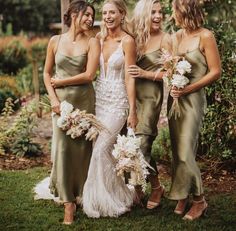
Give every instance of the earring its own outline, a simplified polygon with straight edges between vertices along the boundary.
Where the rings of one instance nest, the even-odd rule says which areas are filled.
[[[124,24],[124,18],[121,19],[121,24]]]

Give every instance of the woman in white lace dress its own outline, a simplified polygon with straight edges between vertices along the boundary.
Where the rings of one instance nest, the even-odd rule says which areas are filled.
[[[134,192],[131,192],[121,177],[117,177],[116,173],[114,170],[115,163],[111,153],[119,133],[127,121],[128,126],[135,128],[137,122],[136,109],[135,84],[134,79],[130,77],[127,71],[128,66],[135,63],[135,45],[134,40],[127,32],[125,28],[126,24],[126,4],[121,0],[106,0],[102,8],[103,21],[102,30],[98,37],[101,42],[100,71],[100,75],[97,80],[96,85],[96,116],[106,127],[109,130],[101,132],[94,146],[87,179],[84,187],[83,198],[83,211],[90,217],[98,217],[103,216],[116,217],[124,213],[129,210],[133,203],[134,197]]]

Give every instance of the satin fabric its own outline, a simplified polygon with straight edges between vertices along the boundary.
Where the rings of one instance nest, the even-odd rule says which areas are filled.
[[[91,156],[92,150],[92,142],[86,141],[84,136],[73,139],[69,136],[56,125],[58,115],[52,115],[53,126],[52,149],[52,155],[53,165],[50,180],[50,190],[55,196],[59,196],[59,199],[64,202],[70,202],[75,201],[77,196],[82,197],[83,186],[86,180]],[[64,100],[70,103],[76,108],[87,111],[87,113],[95,113],[95,95],[92,83],[84,84],[59,88],[56,89],[56,93],[61,103]],[[64,78],[76,75],[84,71],[87,61],[87,54],[83,54],[78,56],[67,56],[57,52],[55,56],[56,70],[57,77]]]
[[[206,105],[206,100],[204,90],[203,88],[196,92],[181,96],[178,100],[180,108],[181,114],[176,120],[173,115],[169,120],[169,125],[173,159],[172,164],[172,182],[169,197],[171,199],[177,200],[184,199],[190,194],[197,196],[203,195],[203,189],[200,171],[195,159],[196,155],[199,131],[201,127]],[[207,65],[206,60],[199,48],[197,48],[189,52],[182,54],[185,58],[192,66],[192,70],[188,77],[191,84],[202,78],[207,72]],[[173,98],[169,95],[168,102],[168,106],[167,110],[169,111],[173,102]]]
[[[142,137],[141,144],[141,148],[146,160],[156,171],[150,170],[150,174],[157,175],[158,173],[155,160],[151,156],[151,151],[153,142],[157,135],[157,125],[159,118],[161,110],[161,106],[163,101],[163,83],[159,81],[154,81],[143,78],[137,78],[136,81],[137,112],[138,120],[138,124],[136,130],[136,136]],[[137,63],[138,66],[143,69],[149,71],[157,71],[161,67],[159,62],[161,54],[160,49],[151,52],[143,55]]]

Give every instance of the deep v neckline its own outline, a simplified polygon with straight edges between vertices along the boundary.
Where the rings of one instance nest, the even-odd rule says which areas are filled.
[[[102,64],[104,72],[104,77],[107,78],[107,70],[108,68],[105,68],[105,62],[103,50],[103,46],[102,48],[102,53],[101,51],[102,60]],[[122,42],[120,42],[120,44],[118,46],[112,53],[107,60],[106,64],[107,63],[108,64],[112,56],[120,49]],[[108,65],[106,66],[108,67]]]

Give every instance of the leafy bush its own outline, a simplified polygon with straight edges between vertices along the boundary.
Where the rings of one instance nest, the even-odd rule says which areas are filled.
[[[168,127],[164,127],[159,129],[159,133],[156,139],[153,144],[152,149],[152,155],[157,161],[161,160],[163,161],[167,161],[169,162],[171,158],[172,153],[171,149],[171,145],[169,131]]]
[[[9,117],[12,113],[11,109],[13,106],[12,101],[7,100],[5,106],[5,107],[1,116],[0,127],[0,137],[2,138],[0,141],[0,150],[2,154],[11,153],[15,154],[19,156],[32,155],[36,155],[41,153],[41,149],[40,145],[34,142],[31,137],[32,131],[36,124],[36,117],[35,113],[36,109],[33,101],[27,105],[23,106],[20,111],[17,115],[13,123],[9,123]]]
[[[3,109],[5,104],[5,103],[8,98],[12,98],[14,102],[15,101],[16,103],[14,105],[14,110],[17,110],[19,107],[19,102],[17,100],[18,98],[17,97],[12,90],[5,88],[7,89],[0,89],[0,114]]]
[[[25,67],[18,72],[16,76],[16,79],[17,87],[21,95],[26,95],[31,94],[34,92],[33,79],[33,66],[34,65],[30,64],[29,65]],[[46,93],[46,89],[43,80],[43,68],[42,66],[38,66],[39,82],[39,88],[40,94],[44,94]]]
[[[27,52],[27,50],[22,43],[22,40],[14,39],[13,40],[9,42],[6,46],[2,47],[0,51],[0,61],[1,59],[0,65],[0,69],[2,73],[9,74],[9,75],[16,74],[18,70],[22,68],[27,65],[28,61]]]
[[[226,159],[236,159],[236,152],[235,154],[236,146],[235,139],[236,135],[236,131],[235,127],[236,121],[236,91],[235,93],[236,85],[236,70],[235,66],[236,62],[236,58],[233,53],[236,34],[229,25],[222,24],[215,32],[217,40],[220,49],[222,64],[222,75],[220,79],[216,83],[211,86],[206,88],[208,106],[201,134],[201,151],[207,152],[208,156],[217,158]]]

